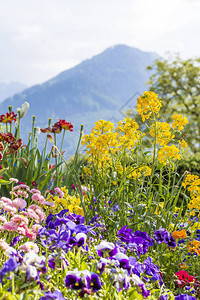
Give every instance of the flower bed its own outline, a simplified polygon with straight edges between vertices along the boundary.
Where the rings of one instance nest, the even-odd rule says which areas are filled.
[[[171,125],[161,120],[158,115],[162,103],[154,92],[146,92],[138,98],[137,108],[144,122],[148,120],[149,132],[148,137],[143,134],[135,120],[127,118],[117,124],[116,129],[111,122],[102,120],[96,123],[90,135],[83,136],[81,131],[78,147],[81,141],[86,147],[86,156],[81,156],[77,150],[73,161],[67,162],[63,155],[63,142],[66,132],[74,130],[72,124],[61,119],[53,125],[41,130],[43,134],[47,133],[46,144],[41,153],[37,146],[37,138],[33,120],[33,129],[27,145],[23,145],[20,135],[20,122],[22,114],[13,114],[12,109],[5,115],[0,116],[1,128],[0,139],[1,167],[0,230],[1,234],[0,243],[1,258],[0,267],[0,299],[34,299],[38,300],[59,299],[161,299],[192,300],[200,298],[200,273],[199,269],[200,241],[199,212],[200,178],[187,172],[179,175],[176,171],[186,143],[183,139],[182,131],[188,122],[186,117],[179,115],[172,116],[173,121]],[[63,131],[63,138],[59,148],[56,142],[56,135]],[[47,154],[47,144],[50,140],[53,144],[51,151]],[[18,123],[13,132],[12,122]]]

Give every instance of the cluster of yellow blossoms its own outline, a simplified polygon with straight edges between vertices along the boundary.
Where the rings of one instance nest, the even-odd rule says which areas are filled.
[[[158,99],[158,94],[153,93],[155,92],[145,91],[137,100],[137,110],[140,115],[141,115],[143,122],[150,117],[153,113],[158,114],[159,111],[162,105],[161,102],[162,101]]]
[[[156,133],[156,142],[162,146],[166,145],[168,143],[175,137],[170,130],[170,124],[169,124],[165,122],[156,122],[156,126],[153,124],[149,133],[154,138]]]
[[[51,206],[51,212],[55,212],[57,209],[57,207],[59,211],[62,209],[69,209],[69,212],[74,213],[80,215],[85,215],[81,206],[81,202],[79,196],[77,195],[70,196],[67,188],[66,187],[62,187],[61,189],[64,194],[63,198],[62,196],[61,198],[59,194],[54,195],[50,194],[47,195],[47,201],[51,202],[55,205],[53,206]]]
[[[144,175],[145,176],[150,176],[152,171],[148,166],[143,166],[141,167],[136,169],[132,167],[128,168],[127,169],[127,174],[128,174],[127,176],[128,178],[136,180],[137,178],[140,182]]]
[[[181,156],[180,153],[180,149],[174,145],[166,145],[173,140],[175,136],[174,133],[175,130],[181,131],[188,122],[187,117],[182,116],[177,114],[171,117],[174,121],[172,125],[173,132],[171,129],[170,124],[163,122],[156,122],[153,124],[149,133],[152,137],[155,137],[156,143],[163,147],[159,149],[158,154],[158,161],[165,165],[176,159],[180,160]],[[137,99],[137,107],[138,111],[141,116],[143,121],[149,118],[153,113],[154,115],[158,114],[160,109],[162,105],[160,100],[158,99],[158,95],[153,92],[145,92]],[[188,144],[182,139],[179,143],[180,147],[185,148]]]
[[[199,176],[190,174],[188,174],[185,179],[182,185],[183,185],[184,188],[188,188],[187,189],[190,193],[191,200],[189,204],[188,203],[188,207],[191,211],[190,215],[195,215],[197,211],[200,217],[200,212],[199,214],[200,208],[200,180]]]
[[[178,159],[179,160],[181,159],[180,150],[174,145],[169,145],[171,146],[165,145],[158,151],[158,160],[159,162],[164,164],[165,165],[171,161],[172,160]]]
[[[178,128],[178,130],[181,131],[184,127],[185,125],[189,123],[189,120],[188,122],[187,117],[183,117],[182,115],[177,114],[173,116],[172,115],[172,119],[175,121],[172,123],[172,127],[175,129],[177,126]]]
[[[115,171],[117,168],[122,169],[120,160],[114,155],[120,152],[121,154],[126,149],[132,151],[141,141],[145,135],[139,130],[139,126],[133,118],[126,118],[122,121],[118,122],[116,130],[114,128],[114,124],[109,121],[101,120],[95,123],[95,126],[90,134],[83,137],[82,141],[82,145],[86,145],[87,149],[86,152],[89,157],[89,162],[93,162],[100,169],[114,167]],[[162,105],[161,101],[156,93],[149,91],[151,92],[144,92],[137,100],[137,109],[143,120],[144,121],[152,116],[155,121],[150,130],[150,135],[155,138],[155,142],[160,145],[158,152],[158,161],[165,165],[176,159],[180,160],[181,156],[180,153],[180,148],[185,146],[188,144],[183,140],[179,140],[179,148],[172,144],[173,145],[168,145],[168,143],[172,142],[175,136],[175,131],[181,131],[188,122],[187,118],[180,115],[176,115],[172,116],[174,121],[171,128],[170,124],[163,122],[156,122],[155,117],[159,112]],[[126,170],[129,174],[129,178],[135,178],[142,175],[140,173],[146,174],[138,170],[136,171],[132,170]],[[151,174],[149,170],[147,174]]]
[[[138,130],[139,126],[133,119],[129,118],[125,118],[124,121],[119,121],[116,129],[114,129],[114,124],[109,121],[101,120],[95,123],[95,126],[90,134],[84,136],[82,141],[82,145],[86,145],[87,149],[86,152],[89,156],[89,161],[97,164],[99,169],[101,169],[104,167],[109,167],[113,163],[113,159],[112,155],[119,151],[122,152],[126,149],[130,150],[134,148],[138,142],[144,135]],[[119,161],[116,163],[119,164]]]

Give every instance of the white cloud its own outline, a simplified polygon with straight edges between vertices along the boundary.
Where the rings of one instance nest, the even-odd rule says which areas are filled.
[[[0,82],[17,80],[25,83],[32,84],[44,81],[54,76],[58,73],[102,51],[106,48],[117,43],[122,43],[148,51],[154,51],[162,55],[167,51],[179,52],[185,57],[198,56],[200,52],[200,43],[199,38],[200,22],[199,18],[200,0],[126,0],[72,0],[20,0],[16,1],[8,0],[1,3],[0,18],[0,38],[1,42],[0,55]]]

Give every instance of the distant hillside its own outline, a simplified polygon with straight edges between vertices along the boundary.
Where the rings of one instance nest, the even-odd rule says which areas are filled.
[[[137,91],[142,92],[146,89],[145,83],[148,79],[149,75],[145,68],[152,63],[159,56],[154,53],[141,51],[138,49],[122,45],[118,45],[109,48],[102,53],[84,61],[75,67],[65,71],[48,81],[42,84],[31,87],[16,95],[5,100],[0,106],[0,111],[6,111],[8,105],[12,105],[16,108],[19,107],[27,100],[30,104],[30,109],[26,116],[22,122],[27,127],[31,128],[31,124],[30,120],[32,115],[36,115],[37,125],[46,128],[49,116],[53,118],[53,122],[56,122],[58,118],[62,118],[73,123],[75,128],[75,133],[70,133],[70,137],[68,145],[68,151],[73,151],[70,143],[71,139],[77,139],[78,132],[81,124],[85,124],[86,131],[90,130],[94,122],[101,118],[108,119],[114,117],[119,120],[122,116],[119,112],[120,107]]]
[[[0,102],[1,102],[7,98],[12,96],[23,91],[23,90],[28,87],[27,86],[21,83],[15,82],[13,82],[9,83],[0,83]]]

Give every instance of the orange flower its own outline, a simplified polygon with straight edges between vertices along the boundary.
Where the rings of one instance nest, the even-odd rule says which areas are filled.
[[[174,231],[172,234],[172,235],[176,241],[178,238],[183,239],[187,237],[187,235],[185,229],[184,229],[180,231]]]
[[[199,250],[200,242],[198,240],[194,240],[191,242],[189,242],[187,246],[189,250],[187,250],[191,253],[197,253],[195,254],[200,255],[200,248]]]

